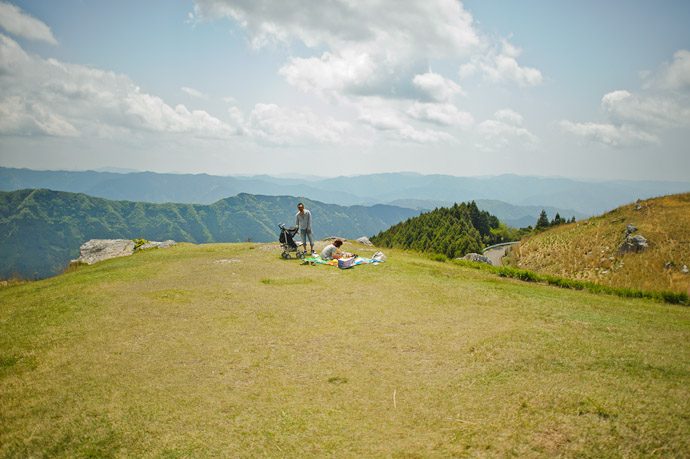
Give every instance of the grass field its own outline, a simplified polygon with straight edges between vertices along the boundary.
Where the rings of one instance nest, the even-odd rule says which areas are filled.
[[[386,251],[388,262],[342,270],[328,266],[301,266],[298,260],[283,260],[273,244],[179,245],[169,249],[149,251],[100,263],[55,278],[0,289],[0,457],[507,457],[572,456],[595,457],[690,457],[690,308],[648,301],[591,294],[502,278],[482,271],[396,251]],[[345,245],[365,256],[374,251]]]
[[[559,226],[529,238],[521,243],[505,261],[509,264],[540,273],[615,287],[690,294],[690,274],[683,273],[683,266],[690,266],[690,194],[679,194],[652,199],[621,207],[601,216],[578,223]],[[622,254],[617,250],[627,234],[625,227],[631,223],[638,229],[632,235],[642,235],[647,239],[649,247],[644,252]]]

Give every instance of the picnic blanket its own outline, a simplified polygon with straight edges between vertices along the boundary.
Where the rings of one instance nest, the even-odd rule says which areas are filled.
[[[312,257],[308,257],[304,258],[304,261],[309,262],[313,262],[317,264],[321,264],[334,266],[338,266],[338,260],[326,260],[322,259],[319,255]],[[379,264],[379,261],[373,259],[361,257],[357,256],[354,261],[350,267],[353,267],[362,264],[372,264],[376,265]]]

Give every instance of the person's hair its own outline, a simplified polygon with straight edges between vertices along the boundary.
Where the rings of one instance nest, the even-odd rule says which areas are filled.
[[[301,203],[301,202],[297,204],[298,208],[300,206],[304,206],[303,203]]]
[[[335,240],[333,243],[333,245],[339,248],[343,243],[341,240]]]

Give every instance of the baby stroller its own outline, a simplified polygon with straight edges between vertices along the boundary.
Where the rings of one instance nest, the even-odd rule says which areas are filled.
[[[298,227],[292,227],[286,228],[283,222],[278,225],[281,230],[279,238],[283,251],[281,255],[283,259],[290,259],[291,257],[290,252],[296,252],[296,256],[299,260],[306,256],[306,251],[300,251],[299,247],[303,246],[301,242],[295,242],[293,238],[298,231]]]

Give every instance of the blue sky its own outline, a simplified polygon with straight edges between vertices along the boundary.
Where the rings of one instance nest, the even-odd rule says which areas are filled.
[[[606,179],[652,179],[688,181],[690,163],[690,1],[567,1],[335,0],[331,2],[260,0],[134,1],[100,2],[81,0],[0,2],[0,166],[42,169],[92,169],[114,167],[163,172],[334,176],[403,171],[464,176],[514,174]]]

